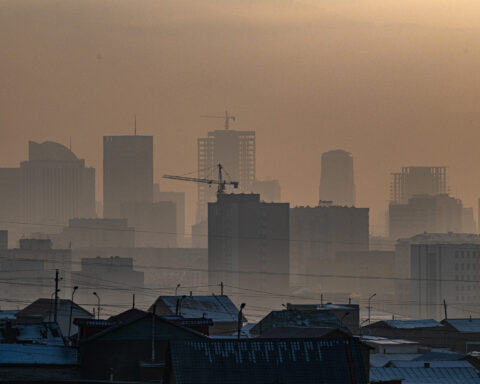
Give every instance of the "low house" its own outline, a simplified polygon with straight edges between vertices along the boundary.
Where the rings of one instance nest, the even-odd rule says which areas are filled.
[[[0,381],[51,381],[74,380],[78,377],[77,351],[73,348],[65,347],[60,328],[54,323],[19,324],[8,321],[0,325]]]
[[[202,318],[211,319],[213,323],[209,330],[210,335],[230,336],[236,333],[238,325],[238,316],[239,310],[227,296],[223,295],[213,295],[209,296],[162,296],[158,297],[154,304],[149,308],[149,312],[153,311],[153,306],[157,315],[166,317],[171,316],[179,316],[184,319],[198,319]],[[242,316],[242,324],[246,322],[246,318]]]
[[[257,337],[263,337],[263,334],[274,328],[285,327],[298,327],[305,328],[318,327],[323,328],[338,329],[350,335],[350,331],[345,326],[334,314],[329,311],[307,310],[282,310],[280,311],[272,311],[255,325],[250,331],[250,334]]]
[[[235,384],[296,383],[300,384],[321,383],[364,384],[368,383],[367,373],[360,353],[360,343],[356,338],[340,339],[307,339],[274,339],[264,340],[260,339],[184,341],[171,342],[168,352],[164,380],[165,384],[195,383],[200,384],[220,383],[225,384]]]
[[[450,339],[448,330],[438,321],[431,319],[423,320],[383,320],[367,325],[362,328],[362,335],[384,337],[390,339],[400,339],[414,341],[421,345],[433,348],[448,348],[451,340]]]
[[[373,348],[372,354],[417,354],[419,351],[419,346],[417,342],[413,341],[406,340],[400,339],[391,339],[382,337],[374,336],[362,336],[361,340],[368,345]]]
[[[182,327],[154,314],[147,312],[140,316],[133,316],[131,320],[111,326],[87,339],[80,341],[79,348],[81,372],[82,379],[95,380],[140,381],[147,377],[158,380],[162,378],[167,345],[170,340],[188,340],[201,341],[207,338],[203,335],[188,328]]]
[[[79,318],[93,319],[93,315],[85,309],[70,300],[60,299],[57,302],[57,322],[59,325],[63,335],[66,337],[77,333],[78,329],[74,323],[74,319]],[[54,321],[55,299],[48,299],[42,298],[35,301],[23,309],[19,311],[16,315],[18,322],[25,323],[37,323],[50,322]],[[72,307],[72,316],[70,316],[70,310]]]
[[[313,310],[328,311],[330,312],[349,329],[351,333],[356,334],[359,332],[360,326],[360,310],[358,304],[335,304],[331,303],[321,304],[297,304],[287,303],[287,310]]]
[[[451,348],[455,351],[465,353],[475,351],[480,351],[480,319],[476,318],[451,318],[440,321],[449,333],[449,343]]]

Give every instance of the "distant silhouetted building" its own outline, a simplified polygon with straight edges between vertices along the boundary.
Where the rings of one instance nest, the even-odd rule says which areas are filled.
[[[446,167],[435,167],[414,166],[410,167],[403,167],[401,172],[392,174],[391,193],[391,203],[398,204],[406,204],[410,198],[416,195],[435,195],[448,193],[447,184],[447,178]]]
[[[20,163],[21,181],[21,195],[23,219],[30,223],[66,224],[69,219],[77,217],[95,217],[95,168],[85,168],[85,160],[77,158],[71,150],[60,144],[53,142],[38,143],[29,141],[29,160]]]
[[[424,232],[438,233],[455,232],[462,232],[463,222],[463,206],[461,200],[443,194],[441,195],[417,195],[410,198],[406,204],[389,204],[389,234],[390,238],[395,239],[412,236]]]
[[[77,272],[72,272],[72,285],[83,286],[87,286],[91,289],[85,290],[79,289],[77,296],[79,302],[93,306],[97,305],[97,299],[92,295],[92,291],[96,291],[102,302],[110,306],[122,306],[128,303],[132,303],[132,295],[135,294],[135,299],[139,302],[143,302],[144,286],[144,273],[139,271],[134,270],[133,258],[116,257],[103,257],[87,258],[81,259],[81,271]]]
[[[193,225],[191,230],[192,232],[192,239],[191,243],[193,248],[208,248],[208,229],[207,220],[205,220],[200,222]]]
[[[126,202],[122,203],[120,211],[122,217],[128,218],[128,224],[135,228],[135,245],[138,247],[177,247],[177,242],[176,205],[173,201],[160,201],[155,203]]]
[[[270,292],[288,292],[289,286],[289,203],[261,203],[259,194],[219,194],[217,203],[209,203],[208,228],[208,245],[209,285],[218,285],[221,281],[228,287],[229,291],[242,295],[242,289],[253,289]]]
[[[185,230],[185,192],[159,191],[159,185],[155,183],[154,192],[154,202],[172,202],[175,204],[176,216],[176,227],[177,247],[186,247]]]
[[[474,216],[474,209],[470,207],[468,208],[463,208],[462,231],[462,232],[467,233],[475,233],[477,232],[477,228]]]
[[[20,168],[0,168],[0,218],[4,221],[20,221],[21,215],[21,175]],[[0,224],[4,226],[8,224],[7,222]]]
[[[290,209],[290,235],[291,243],[290,248],[291,270],[292,274],[297,275],[322,272],[324,262],[334,262],[336,253],[342,251],[369,251],[369,209],[341,206],[322,205],[315,207],[295,207]],[[295,286],[310,285],[319,283],[319,279],[306,279],[298,276],[293,278]]]
[[[128,226],[128,219],[118,219],[104,218],[86,219],[78,218],[76,219],[71,219],[68,226],[64,228],[62,232],[56,235],[51,235],[52,240],[56,248],[79,248],[128,247],[133,248],[135,245],[135,229]]]
[[[153,203],[153,136],[105,136],[103,142],[104,157],[103,162],[103,169],[104,217],[113,218],[118,218],[122,217],[121,207],[123,203]]]
[[[342,150],[333,150],[322,154],[320,189],[319,199],[323,201],[331,201],[334,205],[351,206],[355,205],[355,188],[354,181],[353,158],[350,153]]]
[[[261,201],[270,202],[281,202],[281,191],[280,184],[278,180],[255,180],[252,186],[252,192],[259,194]]]
[[[228,174],[226,176],[231,180],[239,181],[239,191],[246,192],[251,191],[251,187],[255,180],[256,173],[255,162],[256,157],[255,140],[255,131],[239,131],[228,129],[208,132],[208,137],[198,139],[198,177],[202,178],[217,179],[217,164],[221,163]],[[207,203],[216,201],[215,188],[209,188],[210,185],[203,183],[198,183],[198,201],[196,223],[207,220]]]

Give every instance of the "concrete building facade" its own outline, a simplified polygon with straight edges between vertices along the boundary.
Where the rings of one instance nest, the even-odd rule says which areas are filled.
[[[354,177],[353,158],[350,153],[342,150],[333,150],[322,154],[321,173],[319,196],[319,200],[324,201],[331,201],[334,205],[349,206],[355,205],[355,190]]]
[[[77,217],[95,217],[95,169],[85,167],[85,160],[77,158],[71,150],[60,144],[53,142],[38,143],[29,141],[29,160],[20,163],[22,216],[27,223],[42,224],[66,224],[69,219]]]
[[[208,132],[208,137],[198,139],[198,177],[202,178],[217,179],[217,164],[221,163],[224,168],[228,173],[228,178],[239,182],[239,191],[244,192],[250,192],[256,176],[256,143],[254,131],[241,131],[226,129]],[[198,183],[198,201],[196,221],[198,223],[207,219],[207,203],[216,201],[215,188],[209,188],[209,184]]]
[[[153,136],[134,136],[105,136],[103,139],[103,193],[104,217],[111,218],[122,218],[121,207],[123,203],[153,203]]]
[[[245,293],[244,289],[251,289],[270,292],[288,292],[289,285],[289,203],[261,203],[259,194],[220,194],[216,203],[209,203],[208,210],[208,257],[209,285],[217,285],[222,282],[236,293],[237,297]]]

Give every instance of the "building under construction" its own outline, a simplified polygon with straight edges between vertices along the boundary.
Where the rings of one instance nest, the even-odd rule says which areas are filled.
[[[229,179],[239,181],[239,192],[245,192],[250,191],[255,180],[256,173],[255,162],[256,153],[255,146],[255,131],[239,131],[229,129],[229,121],[235,118],[225,113],[225,129],[208,132],[208,137],[198,139],[198,178],[211,179],[216,171],[217,164],[221,163],[225,170]],[[207,203],[216,201],[216,190],[208,184],[202,183],[198,183],[198,202],[196,219],[198,223],[207,219]],[[218,117],[216,116],[204,116],[207,117]]]
[[[390,197],[391,203],[398,204],[406,204],[410,198],[416,195],[435,195],[448,193],[447,186],[447,182],[446,167],[433,167],[415,166],[413,167],[403,167],[401,172],[392,174],[393,177],[390,189]]]

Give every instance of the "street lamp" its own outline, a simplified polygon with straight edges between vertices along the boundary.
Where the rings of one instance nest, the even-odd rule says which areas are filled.
[[[177,292],[179,287],[181,286],[179,282],[179,285],[178,283],[175,289],[175,296],[177,296]]]
[[[371,295],[368,300],[368,322],[370,326],[371,320],[371,307],[370,303],[372,298],[376,296],[376,293],[375,293]]]
[[[69,325],[68,333],[68,337],[70,338],[71,334],[71,329],[72,317],[73,305],[74,295],[76,291],[78,288],[78,286],[74,286],[72,292],[71,300],[70,305]]]
[[[241,331],[242,328],[243,316],[242,312],[246,304],[244,303],[243,302],[240,306],[240,309],[238,315],[237,332],[237,338],[239,341],[240,337]]]
[[[100,318],[100,299],[99,295],[95,292],[93,292],[93,295],[97,297],[98,302],[97,309],[97,317],[99,321]]]

